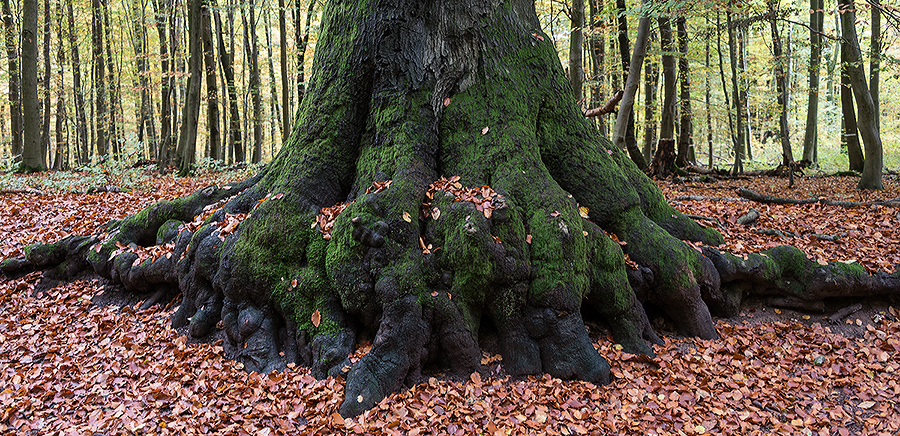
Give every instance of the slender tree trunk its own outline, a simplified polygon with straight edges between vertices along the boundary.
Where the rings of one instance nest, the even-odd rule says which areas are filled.
[[[108,153],[109,138],[108,134],[109,116],[107,104],[107,91],[105,62],[103,20],[103,0],[92,0],[92,41],[93,83],[95,110],[95,141],[97,154],[102,157]]]
[[[70,168],[70,156],[67,125],[68,127],[67,100],[65,82],[65,72],[64,68],[67,63],[65,45],[65,12],[61,2],[56,2],[55,16],[58,30],[57,33],[58,41],[56,49],[57,59],[56,91],[57,93],[55,125],[55,156],[53,160],[53,170],[66,170]]]
[[[295,27],[297,47],[297,80],[298,94],[297,101],[299,106],[303,99],[305,92],[305,53],[308,43],[310,29],[315,11],[316,0],[310,0],[306,8],[305,21],[305,25],[303,23],[299,5],[301,0],[295,0],[297,5],[295,9]]]
[[[76,123],[76,139],[77,161],[80,165],[88,162],[90,158],[90,151],[91,143],[88,137],[88,126],[84,100],[83,89],[81,78],[81,72],[80,57],[77,32],[75,28],[73,6],[73,0],[68,0],[66,3],[68,27],[67,34],[71,56],[73,80],[73,88]]]
[[[706,126],[706,135],[708,146],[708,169],[714,168],[713,128],[712,124],[711,107],[711,56],[710,45],[711,35],[705,39],[705,104]],[[706,20],[706,24],[707,30],[711,28],[709,17],[707,15]],[[723,89],[723,93],[727,96],[727,91]]]
[[[217,160],[223,159],[221,143],[221,137],[219,123],[219,97],[216,73],[216,65],[214,53],[214,48],[212,36],[212,23],[210,15],[210,6],[208,2],[204,0],[201,13],[202,39],[202,46],[207,89],[207,121],[209,132],[209,152],[208,157]]]
[[[253,134],[251,161],[253,163],[259,163],[262,159],[262,142],[263,138],[260,78],[258,59],[258,40],[256,30],[255,5],[255,0],[253,0],[248,4],[249,12],[249,25],[245,20],[245,53],[248,53],[250,66],[249,79],[248,88],[251,96],[252,112]]]
[[[20,94],[20,82],[21,72],[19,68],[19,56],[17,40],[18,34],[13,17],[13,13],[10,6],[10,0],[2,0],[4,35],[8,59],[9,77],[8,93],[10,104],[11,149],[12,156],[20,156],[23,151],[23,140],[22,136],[23,132],[22,104]]]
[[[630,53],[630,44],[628,36],[628,28],[626,14],[626,4],[625,0],[616,0],[618,19],[617,17],[618,34],[617,39],[623,71],[622,82],[627,88],[627,82],[630,72],[630,66],[633,59]],[[632,105],[629,111],[625,127],[625,147],[634,161],[640,152],[635,135],[635,116]],[[641,169],[646,168],[646,164],[642,165],[637,161],[635,161]],[[641,55],[642,60],[646,53]],[[635,90],[635,97],[637,92],[637,87]],[[618,88],[615,85],[613,89]],[[620,111],[622,106],[620,102]],[[641,3],[646,5],[649,3]],[[618,125],[618,117],[616,122]]]
[[[282,104],[282,142],[287,140],[290,134],[292,123],[291,121],[293,113],[291,99],[290,82],[288,74],[287,37],[286,19],[285,0],[278,0],[279,38],[280,48],[279,53],[281,80]]]
[[[676,165],[682,167],[687,165],[696,161],[693,148],[693,123],[690,90],[690,72],[688,56],[688,37],[685,17],[679,15],[676,19],[677,32],[680,58],[679,56],[678,68],[680,92],[679,96],[680,104],[680,114],[678,145],[678,152],[676,160]]]
[[[233,156],[233,161],[243,163],[245,159],[240,122],[241,119],[238,107],[239,102],[234,78],[233,61],[233,52],[228,52],[225,45],[223,37],[221,18],[218,10],[214,8],[213,11],[216,28],[217,41],[219,49],[219,57],[224,76],[227,94],[229,111],[228,138],[230,154]],[[212,5],[215,6],[214,0]]]
[[[676,68],[674,56],[673,37],[669,18],[658,18],[660,38],[660,44],[662,52],[663,99],[663,104],[661,113],[660,130],[659,140],[674,140],[676,108]]]
[[[781,35],[777,25],[776,16],[778,8],[776,4],[776,0],[769,0],[768,5],[770,17],[770,27],[772,39],[774,61],[775,65],[774,72],[779,110],[779,135],[782,148],[782,164],[788,167],[794,161],[790,141],[790,136],[788,120],[788,91],[789,87],[787,81],[788,74],[785,70],[784,66],[785,62],[782,46]]]
[[[883,152],[880,134],[876,120],[875,108],[872,97],[868,89],[866,78],[862,66],[862,56],[855,26],[855,12],[853,0],[838,0],[841,7],[841,20],[843,35],[842,58],[857,106],[858,110],[857,126],[865,148],[865,160],[861,178],[858,185],[858,189],[883,189],[882,177],[883,163]]]
[[[583,71],[583,61],[582,57],[583,49],[584,8],[584,0],[573,0],[569,12],[571,23],[568,70],[568,77],[570,85],[573,91],[574,99],[579,102],[583,97],[583,91],[582,87],[584,74]]]
[[[173,164],[177,166],[176,157],[176,151],[181,129],[180,123],[181,119],[179,112],[182,106],[182,102],[178,95],[185,95],[185,85],[183,77],[185,72],[185,58],[182,45],[183,37],[182,37],[184,22],[182,13],[183,9],[179,0],[170,0],[172,11],[168,16],[169,20],[169,46],[171,54],[171,60],[172,80],[170,90],[171,106],[172,134],[167,154],[168,160],[167,165]]]
[[[271,34],[271,28],[268,9],[264,9],[264,24],[266,41],[267,59],[266,61],[269,73],[270,99],[271,114],[274,115],[275,120],[282,120],[281,110],[278,98],[277,81],[273,61],[272,41]],[[270,143],[270,155],[275,156],[275,144],[279,141],[279,137],[282,138],[287,134],[282,123],[273,120],[270,124],[272,132]],[[282,134],[276,136],[276,130]]]
[[[869,92],[873,101],[874,115],[874,123],[876,127],[880,132],[880,102],[879,104],[880,61],[882,54],[881,8],[880,0],[872,0],[871,9],[871,36]]]
[[[42,97],[41,146],[41,155],[43,166],[46,169],[52,165],[52,160],[49,160],[50,148],[50,120],[51,116],[50,83],[51,74],[50,65],[50,42],[51,38],[50,25],[51,18],[49,0],[44,0],[43,29],[43,40],[42,55],[44,64],[43,72],[39,77],[39,92]]]
[[[38,90],[38,50],[37,45],[38,31],[38,0],[23,0],[21,45],[22,69],[21,73],[22,89],[23,125],[23,150],[20,171],[27,172],[42,171],[46,169],[43,160],[41,146],[41,117]]]
[[[804,136],[803,155],[802,159],[812,163],[817,162],[818,126],[818,115],[819,89],[822,46],[822,39],[821,34],[824,28],[824,0],[810,0],[810,50],[809,73],[809,91],[805,134]]]
[[[738,53],[739,77],[741,84],[739,91],[739,102],[744,116],[743,149],[746,154],[747,159],[753,161],[753,155],[751,145],[752,132],[751,131],[751,113],[749,101],[749,78],[747,73],[748,69],[746,52],[747,50],[749,27],[740,27],[738,30]]]
[[[721,28],[721,20],[719,10],[716,14],[717,43],[716,45],[718,58],[719,76],[724,98],[725,106],[727,115],[729,136],[732,146],[732,150],[736,150],[739,144],[735,130],[735,125],[733,117],[732,108],[727,87],[727,82],[725,78],[724,67],[724,59],[722,51]],[[729,39],[731,36],[729,32]]]
[[[832,50],[827,66],[827,75],[826,82],[827,86],[826,95],[826,101],[830,103],[834,103],[834,76],[841,45],[840,42],[842,36],[841,31],[840,17],[837,12],[838,8],[836,6],[835,11],[835,22],[836,38],[834,42],[831,46]]]
[[[658,63],[653,57],[645,59],[644,74],[644,124],[643,155],[647,161],[652,160],[654,147],[657,140],[656,103],[659,78],[659,70]],[[651,30],[649,37],[648,45],[652,44],[656,39],[654,32]]]
[[[859,140],[857,124],[849,75],[845,73],[845,67],[842,66],[840,97],[842,114],[842,147],[845,147],[848,155],[849,170],[858,172],[862,172],[864,168],[864,158]],[[844,50],[843,43],[840,51]]]
[[[623,97],[619,104],[619,110],[613,132],[613,144],[621,149],[626,147],[631,158],[639,169],[643,170],[647,168],[647,164],[640,150],[636,145],[628,146],[627,136],[629,121],[633,126],[633,107],[640,81],[640,72],[646,53],[650,30],[650,19],[646,16],[642,16],[639,21],[638,31],[636,37],[636,42],[631,58]]]
[[[726,12],[726,21],[728,29],[728,37],[729,53],[732,77],[733,97],[735,105],[735,113],[736,117],[735,130],[736,132],[734,144],[734,163],[732,169],[732,174],[739,174],[743,172],[743,159],[745,139],[744,140],[745,131],[743,123],[743,114],[744,106],[742,103],[740,87],[740,78],[737,70],[738,66],[737,45],[738,43],[735,36],[735,30],[732,25],[732,14],[729,8]]]
[[[200,93],[203,74],[202,67],[203,63],[202,42],[202,0],[188,0],[188,25],[189,57],[188,65],[189,73],[181,124],[176,151],[176,164],[178,168],[179,175],[183,176],[189,173],[195,160],[197,132],[200,108]]]
[[[160,68],[162,73],[160,89],[160,111],[161,115],[160,138],[157,148],[157,158],[160,171],[165,170],[171,158],[172,129],[171,94],[173,83],[172,59],[169,52],[167,30],[167,17],[166,13],[168,2],[163,3],[164,0],[153,0],[155,24],[157,31],[160,50]]]
[[[137,81],[140,97],[140,105],[138,109],[137,132],[138,142],[146,146],[149,156],[153,157],[157,156],[156,147],[156,136],[152,116],[153,110],[151,102],[151,87],[149,77],[150,72],[148,58],[146,23],[143,0],[136,0],[132,1],[133,15],[132,19],[134,40],[133,44],[135,52],[137,75]],[[149,142],[145,137],[147,132],[150,136]]]
[[[603,83],[604,77],[603,70],[605,54],[605,47],[601,35],[602,21],[599,11],[601,5],[598,4],[598,0],[589,0],[589,18],[591,25],[590,41],[589,42],[591,52],[592,78],[591,92],[592,100],[590,107],[598,107],[605,102],[604,96],[605,96]],[[607,114],[603,114],[598,117],[598,123],[600,127],[600,131],[603,136],[609,136],[607,121]]]
[[[107,83],[109,102],[108,132],[113,154],[116,159],[121,158],[122,152],[120,138],[122,138],[121,132],[120,113],[121,105],[117,71],[113,54],[113,42],[111,35],[108,0],[101,0],[103,3],[102,10],[104,23],[103,27],[104,43],[107,67]]]

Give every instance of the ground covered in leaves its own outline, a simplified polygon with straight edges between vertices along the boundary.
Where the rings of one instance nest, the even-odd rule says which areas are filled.
[[[408,434],[504,435],[509,434],[702,434],[895,435],[900,433],[900,317],[896,302],[878,300],[833,326],[824,319],[832,313],[812,314],[767,308],[751,301],[738,317],[717,321],[721,340],[709,341],[681,338],[667,331],[666,322],[654,321],[666,341],[654,359],[622,353],[599,326],[591,326],[596,348],[612,363],[615,382],[604,387],[543,377],[509,379],[498,356],[484,356],[482,370],[465,380],[451,380],[434,373],[427,381],[383,400],[377,407],[355,419],[342,420],[336,412],[342,400],[342,379],[315,380],[305,368],[294,367],[270,374],[247,373],[228,358],[219,341],[190,343],[167,323],[177,303],[137,312],[138,305],[96,279],[87,278],[49,289],[42,295],[35,295],[39,274],[0,280],[0,434]],[[684,212],[714,219],[727,239],[728,250],[739,254],[787,243],[798,246],[816,259],[854,261],[874,270],[900,263],[897,209],[883,206],[834,207],[821,205],[775,206],[736,200],[679,200],[676,206]],[[0,257],[17,256],[25,244],[58,239],[68,234],[86,233],[102,222],[136,212],[150,202],[182,195],[211,182],[211,178],[187,179],[149,179],[146,188],[123,193],[76,194],[48,191],[0,194]],[[861,194],[854,189],[855,179],[831,178],[800,178],[797,188],[787,191],[785,179],[664,182],[666,197],[690,196],[736,198],[732,190],[741,186],[765,194],[794,198],[823,197],[864,202],[898,198],[897,180],[887,179],[884,193]],[[757,223],[747,227],[734,222],[751,207],[762,212]],[[793,236],[761,235],[759,229],[787,230]],[[834,241],[815,235],[842,235]],[[847,303],[832,302],[830,312]],[[99,301],[126,303],[95,305]]]

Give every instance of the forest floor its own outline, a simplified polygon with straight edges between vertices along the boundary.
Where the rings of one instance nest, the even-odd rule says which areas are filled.
[[[239,434],[258,435],[293,434],[526,434],[677,435],[703,434],[900,435],[900,315],[898,302],[881,298],[865,301],[859,310],[833,324],[827,317],[855,302],[831,300],[822,314],[767,307],[762,300],[749,300],[737,317],[716,320],[721,339],[710,341],[679,337],[661,317],[653,322],[666,341],[654,359],[623,353],[600,326],[590,325],[596,349],[611,362],[614,380],[608,387],[544,377],[513,379],[505,376],[499,356],[484,355],[482,371],[462,380],[431,373],[422,383],[390,396],[356,419],[343,419],[335,412],[343,397],[342,379],[314,380],[307,368],[293,367],[269,374],[245,373],[240,364],[229,359],[220,339],[194,344],[167,324],[176,304],[139,311],[135,299],[91,276],[56,286],[37,296],[39,273],[0,281],[0,434]],[[857,262],[872,270],[900,265],[900,215],[897,208],[878,206],[837,207],[818,204],[786,206],[743,201],[733,191],[739,187],[778,197],[801,199],[812,197],[863,202],[900,198],[898,179],[887,177],[884,192],[857,192],[853,177],[800,177],[792,190],[785,179],[773,178],[661,182],[666,198],[693,196],[708,199],[675,201],[678,210],[715,220],[726,239],[726,250],[741,255],[784,243],[798,246],[815,260]],[[224,174],[184,179],[146,177],[127,192],[69,193],[41,186],[40,180],[28,179],[28,188],[0,195],[0,258],[17,256],[26,244],[90,232],[97,224],[134,213],[153,201],[176,197],[235,174]],[[762,215],[751,227],[734,223],[752,207]],[[759,229],[777,229],[786,237],[757,234]]]

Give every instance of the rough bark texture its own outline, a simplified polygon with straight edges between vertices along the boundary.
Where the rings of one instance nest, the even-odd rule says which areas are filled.
[[[41,114],[38,91],[38,50],[37,46],[38,0],[26,0],[22,2],[23,11],[22,18],[22,48],[21,53],[22,63],[21,72],[23,124],[23,143],[22,160],[18,170],[25,172],[42,171],[46,169],[41,151]]]
[[[824,0],[810,0],[810,41],[809,82],[809,91],[805,134],[804,136],[802,160],[817,162],[818,129],[818,115],[819,89],[822,48],[822,40],[821,33],[824,29]]]
[[[404,385],[418,380],[424,364],[433,363],[465,374],[479,366],[481,340],[494,337],[505,369],[512,374],[549,373],[557,377],[609,382],[609,364],[593,349],[581,313],[605,320],[615,340],[632,353],[653,354],[647,341],[658,342],[640,302],[656,305],[669,314],[684,335],[717,338],[709,310],[734,314],[742,293],[759,289],[813,300],[843,290],[842,283],[870,293],[897,291],[896,275],[868,276],[858,268],[818,265],[792,247],[746,261],[706,248],[703,253],[681,240],[717,245],[723,238],[671,208],[658,190],[621,151],[599,135],[576,107],[549,37],[541,32],[531,1],[515,0],[496,5],[478,0],[456,2],[379,4],[333,1],[326,5],[313,73],[292,134],[275,159],[256,177],[238,184],[203,189],[190,196],[157,204],[94,234],[27,248],[25,258],[3,260],[0,270],[11,274],[42,267],[50,276],[68,277],[87,267],[134,291],[182,293],[183,301],[172,322],[197,338],[210,334],[220,320],[237,355],[248,370],[265,372],[295,361],[310,365],[317,376],[342,375],[347,378],[342,415],[357,415]],[[174,254],[141,261],[135,247],[169,243]],[[373,338],[371,351],[354,364],[346,358],[361,338]],[[815,285],[813,294],[805,295],[804,279]],[[626,268],[624,253],[640,267]]]

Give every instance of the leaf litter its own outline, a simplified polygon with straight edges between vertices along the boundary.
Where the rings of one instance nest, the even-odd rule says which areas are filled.
[[[393,394],[357,418],[343,419],[336,413],[343,398],[342,379],[314,380],[308,369],[294,366],[269,374],[248,373],[228,357],[220,342],[192,343],[168,325],[175,305],[138,310],[131,306],[101,306],[91,303],[92,296],[104,291],[101,280],[77,280],[34,295],[40,275],[36,273],[0,282],[0,385],[0,434],[219,434],[248,435],[312,434],[562,434],[641,435],[688,434],[797,434],[801,435],[896,434],[900,431],[900,362],[900,314],[893,308],[863,327],[860,337],[844,336],[818,322],[797,322],[784,315],[773,322],[754,322],[752,315],[716,323],[722,338],[712,341],[668,336],[653,360],[624,353],[601,329],[591,329],[597,350],[611,362],[614,381],[608,387],[541,376],[513,378],[503,373],[501,356],[485,354],[480,371],[462,379],[434,374],[408,390]],[[39,199],[16,194],[0,196],[0,207],[16,206],[19,212],[0,217],[3,257],[16,256],[23,245],[43,239],[47,243],[136,211],[153,201],[185,194],[179,192],[44,196]],[[890,218],[890,211],[863,208],[839,221],[819,221],[823,215],[789,208],[770,222],[795,228],[837,225],[866,229]],[[820,254],[830,261],[853,257],[870,268],[879,264],[867,260],[889,253],[872,234],[859,235],[859,246],[849,238]],[[724,232],[729,244],[761,250],[761,235],[739,229]],[[728,220],[733,206],[708,202],[686,211]],[[372,347],[364,343],[352,358],[357,359]],[[891,240],[898,235],[885,228],[881,237]]]

